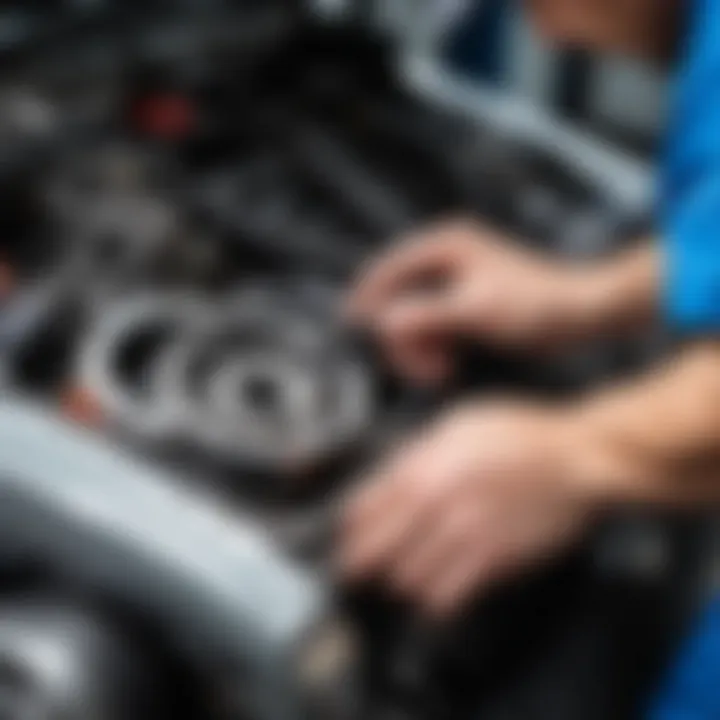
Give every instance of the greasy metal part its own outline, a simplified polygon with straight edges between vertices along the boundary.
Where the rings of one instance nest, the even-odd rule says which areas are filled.
[[[349,275],[367,258],[367,248],[359,232],[344,227],[333,207],[315,208],[304,197],[300,184],[292,178],[287,167],[272,157],[263,161],[251,162],[243,167],[214,173],[203,181],[193,192],[193,201],[225,231],[229,231],[242,242],[302,269],[326,269],[332,274]]]
[[[203,302],[185,294],[148,294],[122,301],[105,309],[91,328],[79,353],[75,381],[76,385],[93,397],[111,423],[119,429],[142,439],[168,441],[180,433],[183,408],[179,404],[177,395],[169,394],[166,386],[159,383],[155,368],[161,365],[165,355],[193,325],[203,323],[209,311]]]
[[[29,142],[35,140],[46,140],[56,132],[60,121],[56,107],[49,100],[28,87],[11,87],[0,90],[0,138],[6,143]]]
[[[228,441],[249,460],[287,468],[313,466],[335,450],[352,441],[354,436],[364,430],[367,412],[367,380],[362,369],[348,365],[330,369],[332,374],[288,358],[280,359],[275,352],[237,361],[228,367],[229,372],[220,375],[212,390],[212,403],[219,411],[218,416],[230,429]],[[253,392],[273,396],[267,403],[253,398]]]
[[[76,157],[59,159],[59,168],[44,185],[42,199],[63,246],[62,271],[78,293],[86,298],[86,304],[99,305],[129,286],[137,286],[176,271],[175,265],[183,263],[184,254],[192,252],[197,240],[183,220],[180,207],[170,199],[169,187],[170,164],[156,153],[126,142],[100,142],[92,140],[77,150]],[[175,264],[167,259],[176,255]]]
[[[353,154],[352,149],[332,137],[332,132],[326,128],[317,128],[306,124],[298,132],[295,151],[305,162],[305,170],[326,186],[339,194],[339,200],[353,209],[357,216],[370,225],[383,238],[405,231],[417,221],[417,215],[398,194],[395,189],[384,184],[381,178],[373,176]]]
[[[312,717],[329,718],[336,720],[350,720],[361,717],[361,705],[362,691],[360,666],[361,656],[361,646],[351,626],[338,618],[331,618],[320,626],[306,639],[302,652],[297,655],[296,666],[298,683],[303,689],[304,703]]]
[[[371,377],[368,369],[344,346],[341,337],[332,332],[329,318],[315,316],[314,297],[304,304],[303,297],[261,288],[234,295],[214,319],[194,327],[158,366],[157,375],[163,395],[180,397],[188,419],[185,430],[189,440],[198,439],[209,453],[242,466],[290,473],[320,464],[346,446],[354,445],[367,431],[373,414]]]
[[[60,110],[52,101],[36,88],[26,83],[17,82],[0,87],[0,173],[5,181],[15,179],[14,173],[24,173],[38,160],[53,152],[58,141],[63,139],[63,128]]]
[[[58,169],[46,184],[46,198],[51,208],[63,218],[73,219],[88,208],[87,203],[100,197],[119,195],[134,195],[148,190],[159,175],[160,179],[165,171],[163,160],[143,148],[126,142],[110,141],[100,143],[91,141],[88,146],[75,149],[72,157],[60,157]]]
[[[153,720],[167,716],[162,713],[162,687],[153,683],[161,673],[146,661],[142,651],[97,615],[62,597],[24,595],[4,599],[0,604],[0,715],[15,720],[48,720],[61,717],[70,720]]]
[[[260,461],[279,454],[301,459],[312,445],[314,431],[318,389],[312,378],[288,358],[279,357],[271,351],[229,360],[225,369],[218,372],[209,389],[210,405],[216,409],[218,418],[223,425],[227,422],[230,428],[229,441],[237,441],[237,446]]]
[[[92,279],[99,276],[110,282],[132,277],[134,272],[140,274],[153,266],[166,248],[180,235],[179,220],[176,212],[168,205],[146,196],[116,195],[98,199],[93,207],[85,209],[76,228],[76,261],[83,276]]]
[[[95,320],[80,350],[74,384],[92,397],[113,427],[144,442],[179,443],[201,449],[211,457],[243,467],[293,474],[321,464],[342,450],[354,446],[367,434],[373,413],[372,379],[369,370],[330,327],[330,314],[318,315],[325,299],[321,293],[294,296],[261,288],[234,295],[220,307],[186,295],[147,294],[109,305]]]
[[[290,720],[305,717],[306,699],[316,688],[307,687],[300,670],[305,652],[334,616],[324,584],[286,559],[265,532],[229,508],[208,502],[203,494],[194,491],[47,414],[7,398],[0,405],[0,564],[17,562],[17,557],[31,557],[51,568],[69,587],[98,589],[122,606],[137,609],[169,634],[183,659],[235,692],[239,703],[231,717],[252,717],[258,720]]]

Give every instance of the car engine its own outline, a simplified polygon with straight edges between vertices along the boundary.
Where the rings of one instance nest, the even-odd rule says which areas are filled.
[[[450,623],[434,627],[401,602],[374,589],[350,591],[337,585],[330,562],[336,504],[386,449],[457,396],[508,389],[557,397],[640,370],[672,344],[662,333],[547,362],[520,362],[474,347],[462,348],[462,371],[453,386],[435,394],[419,392],[392,375],[371,343],[341,322],[343,292],[361,265],[398,236],[445,217],[479,217],[543,251],[583,263],[631,242],[644,227],[644,209],[617,205],[550,148],[539,147],[422,97],[399,78],[394,42],[358,17],[325,23],[300,0],[125,3],[22,5],[25,30],[4,45],[0,84],[0,380],[4,385],[0,429],[0,715],[85,720],[161,718],[272,720],[307,718],[542,720],[633,718],[663,667],[714,567],[704,525],[656,517],[617,517],[569,558],[499,590]]]

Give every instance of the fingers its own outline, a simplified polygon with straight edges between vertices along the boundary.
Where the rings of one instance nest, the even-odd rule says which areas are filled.
[[[345,566],[356,571],[350,575],[355,580],[381,576],[393,591],[414,600],[431,615],[443,617],[456,613],[478,594],[490,586],[505,580],[527,565],[543,562],[553,554],[555,548],[581,530],[584,519],[573,511],[566,515],[554,504],[539,503],[531,498],[495,497],[479,503],[457,492],[445,495],[438,490],[415,501],[397,486],[388,485],[383,488],[377,487],[362,500],[368,504],[354,510],[361,515],[350,536],[350,545],[356,548],[355,565]]]
[[[449,614],[461,608],[474,594],[530,565],[543,562],[568,542],[572,541],[589,521],[588,508],[569,490],[564,478],[567,457],[557,445],[567,426],[557,424],[555,414],[541,412],[534,406],[523,407],[508,403],[493,408],[469,406],[458,408],[435,423],[376,474],[346,506],[341,544],[341,564],[350,580],[378,579],[386,581],[391,590],[407,596],[434,614]]]
[[[424,541],[406,549],[406,553],[398,558],[392,576],[394,587],[408,597],[415,598],[422,607],[432,615],[446,616],[457,612],[479,592],[493,582],[509,558],[503,537],[508,528],[500,524],[497,508],[492,505],[473,505],[458,496],[452,506],[436,517],[434,527],[424,536]]]
[[[458,314],[456,300],[451,292],[440,296],[435,296],[431,298],[420,298],[401,301],[390,307],[380,322],[380,332],[386,335],[388,339],[395,337],[405,338],[438,336],[447,331],[449,326],[453,323]]]
[[[354,292],[348,302],[348,310],[351,317],[362,320],[372,319],[381,312],[388,304],[429,278],[437,279],[453,272],[460,261],[457,241],[450,239],[446,242],[435,233],[405,242],[396,249],[373,264],[362,274]]]
[[[482,542],[490,539],[483,523],[483,516],[466,502],[447,503],[442,499],[436,502],[426,502],[423,507],[404,510],[401,496],[396,496],[392,511],[381,515],[371,514],[367,516],[380,520],[371,532],[372,523],[356,526],[356,543],[347,558],[344,570],[351,579],[356,581],[381,576],[395,592],[416,600],[421,607],[435,615],[448,615],[458,610],[486,583],[490,582],[502,556],[497,543],[489,542],[484,547]]]
[[[434,572],[428,574],[418,586],[410,592],[431,615],[442,617],[455,614],[486,588],[508,580],[519,572],[549,561],[562,546],[581,533],[587,519],[574,509],[567,514],[556,506],[531,500],[513,500],[503,499],[486,506],[486,518],[474,528],[469,528],[464,538],[458,538],[455,555],[442,564],[437,565]]]
[[[434,519],[438,508],[443,506],[449,488],[435,481],[438,476],[428,471],[428,448],[421,442],[400,455],[368,483],[357,496],[351,498],[346,508],[340,561],[345,574],[354,580],[361,580],[373,574],[382,574],[393,565],[396,558],[401,555],[405,547],[411,547],[418,542]]]
[[[453,376],[456,360],[451,353],[451,345],[443,338],[429,338],[417,337],[409,338],[405,343],[395,340],[385,345],[385,357],[389,367],[400,377],[407,381],[412,385],[431,387],[440,386]]]
[[[401,592],[410,596],[419,595],[431,587],[436,578],[460,556],[466,548],[468,538],[476,535],[483,518],[473,505],[462,503],[448,509],[446,513],[438,519],[438,524],[421,538],[415,546],[411,547],[397,559],[392,575],[393,584]]]
[[[462,275],[471,267],[470,256],[475,256],[482,244],[478,242],[478,230],[465,222],[433,229],[402,244],[364,272],[348,302],[347,310],[351,319],[367,326],[378,339],[391,368],[399,375],[418,384],[436,385],[446,381],[453,372],[452,338],[458,331],[457,325],[463,312],[461,295]]]
[[[437,384],[446,380],[452,373],[452,362],[451,341],[458,314],[451,297],[442,297],[432,300],[411,300],[400,302],[389,310],[379,323],[378,333],[390,365],[401,375],[419,383]]]
[[[455,613],[469,602],[470,598],[480,589],[481,585],[480,579],[484,568],[476,553],[468,552],[455,558],[453,562],[449,563],[428,588],[424,598],[424,606],[432,614],[438,616],[447,616]]]

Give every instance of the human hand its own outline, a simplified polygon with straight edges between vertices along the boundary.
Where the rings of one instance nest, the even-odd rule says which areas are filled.
[[[470,222],[458,222],[429,229],[405,242],[370,266],[361,277],[349,301],[350,316],[377,335],[393,368],[416,382],[440,382],[453,372],[453,350],[457,339],[472,339],[486,342],[507,350],[549,351],[568,344],[590,332],[598,292],[587,271],[543,258],[529,250],[512,245],[500,234]]]
[[[399,593],[408,595],[432,612],[443,614],[454,612],[488,584],[549,557],[579,537],[595,513],[594,502],[582,490],[582,454],[585,449],[572,416],[562,411],[502,403],[489,405],[472,404],[453,411],[395,455],[348,502],[345,512],[339,562],[349,580],[383,579]]]

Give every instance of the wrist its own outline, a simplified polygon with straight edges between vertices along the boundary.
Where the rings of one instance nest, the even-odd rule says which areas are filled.
[[[580,332],[590,336],[617,335],[635,330],[651,323],[656,313],[660,290],[661,269],[660,254],[657,248],[649,244],[640,249],[631,251],[617,258],[588,267],[570,269],[567,283],[568,291],[568,307]]]
[[[603,401],[591,401],[586,404],[579,404],[567,410],[564,417],[563,440],[568,481],[571,492],[588,505],[595,507],[608,507],[653,501],[653,487],[661,479],[655,462],[636,445],[624,442],[613,421],[617,409],[603,406]]]
[[[563,423],[568,473],[575,491],[597,502],[609,504],[630,504],[641,503],[675,507],[718,501],[720,494],[717,479],[720,474],[720,383],[717,372],[720,350],[716,342],[693,346],[643,378],[611,388],[567,409]]]

